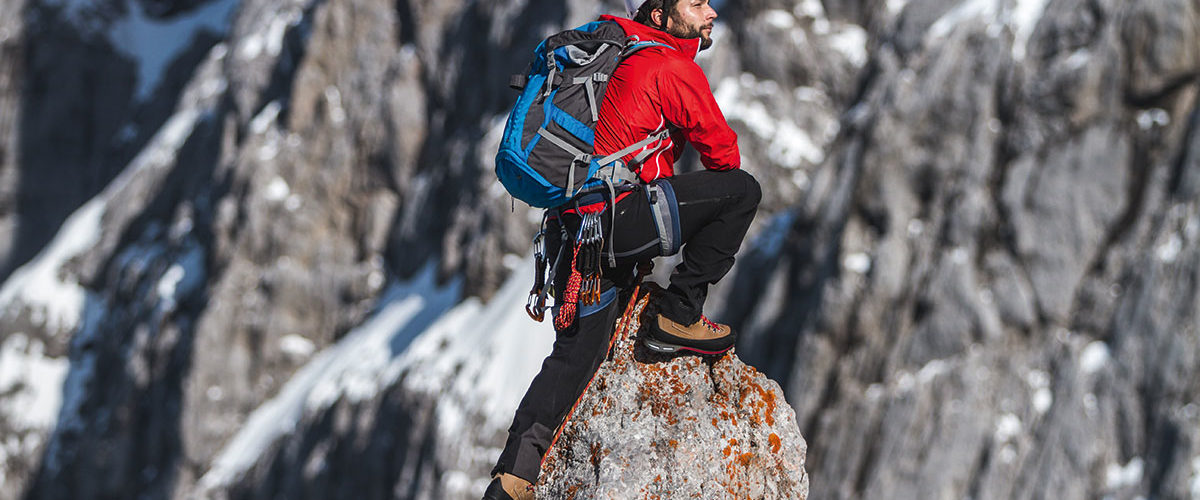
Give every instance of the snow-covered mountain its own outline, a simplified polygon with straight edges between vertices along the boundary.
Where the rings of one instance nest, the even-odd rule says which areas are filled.
[[[511,201],[492,176],[490,162],[512,93],[505,84],[542,36],[620,9],[618,2],[302,0],[20,0],[0,5],[0,498],[469,498],[479,495],[517,400],[548,350],[553,333],[523,316],[529,245],[538,214]],[[1200,349],[1197,274],[1200,270],[1200,1],[1124,2],[1112,0],[751,0],[721,3],[716,46],[700,56],[718,100],[739,136],[745,167],[765,185],[762,210],[733,275],[714,291],[711,309],[743,331],[738,355],[781,383],[807,442],[812,498],[1200,498]]]

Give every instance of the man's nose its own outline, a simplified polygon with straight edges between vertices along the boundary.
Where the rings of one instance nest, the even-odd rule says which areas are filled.
[[[706,3],[704,7],[706,11],[704,18],[709,21],[715,20],[718,16],[715,10],[711,5]]]

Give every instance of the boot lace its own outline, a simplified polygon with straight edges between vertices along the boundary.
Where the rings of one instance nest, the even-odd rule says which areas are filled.
[[[714,322],[702,314],[700,318],[702,323],[710,330],[715,333],[719,333],[720,329],[718,325]]]

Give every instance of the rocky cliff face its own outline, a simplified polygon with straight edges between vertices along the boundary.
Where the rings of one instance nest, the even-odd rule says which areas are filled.
[[[784,382],[810,446],[814,498],[1197,498],[1200,494],[1200,414],[1196,236],[1200,221],[1196,199],[1200,74],[1200,4],[1191,1],[1140,3],[1095,1],[989,2],[888,2],[890,10],[872,26],[871,56],[857,100],[846,112],[836,146],[786,223],[791,231],[778,247],[765,247],[747,262],[728,312],[739,314],[749,335],[741,356]]]
[[[490,159],[511,94],[504,84],[543,35],[621,8],[614,2],[295,0],[27,0],[0,4],[0,278],[0,454],[0,498],[231,497],[469,498],[478,495],[516,403],[552,337],[521,318],[531,213],[509,200],[490,175]],[[1022,0],[800,1],[754,0],[722,3],[717,44],[700,58],[742,147],[746,168],[765,182],[763,211],[734,274],[716,290],[710,308],[744,332],[738,356],[780,382],[807,442],[814,498],[1200,498],[1197,305],[1197,174],[1200,170],[1200,5],[1196,1]]]
[[[4,345],[3,410],[5,497],[171,497],[186,494],[256,408],[276,394],[299,368],[362,322],[400,277],[413,277],[429,263],[440,266],[431,288],[457,274],[471,276],[455,289],[488,296],[507,271],[499,258],[507,251],[525,251],[530,224],[484,176],[485,133],[493,128],[504,86],[466,93],[474,78],[501,81],[478,73],[483,56],[467,43],[528,46],[536,36],[530,26],[562,24],[561,12],[503,5],[420,5],[348,2],[230,2],[217,0],[163,8],[131,2],[29,3],[22,12],[24,36],[5,62],[17,106],[4,112],[21,124],[3,130],[18,135],[16,154],[5,156],[5,175],[44,188],[77,187],[96,164],[74,165],[56,153],[50,182],[25,171],[39,171],[37,148],[62,149],[65,155],[103,155],[39,133],[41,119],[68,134],[140,129],[137,121],[106,110],[108,105],[162,124],[148,129],[135,157],[87,203],[6,184],[5,192],[74,213],[35,259],[11,275],[0,292],[0,345]],[[111,59],[126,65],[125,83],[106,73],[102,80],[124,93],[97,95],[55,88],[89,84],[74,74]],[[31,55],[57,34],[48,25],[85,39],[110,59],[88,60],[87,51],[63,48],[61,57]],[[176,53],[164,45],[213,17],[220,21],[217,31],[198,29],[195,43]],[[178,96],[164,109],[147,109],[138,99],[159,100],[158,87],[179,78]],[[87,129],[90,120],[60,117],[42,108],[99,116],[117,125]],[[496,41],[474,38],[477,27],[493,25],[524,27],[496,33]],[[37,246],[36,237],[10,240]]]
[[[600,366],[544,460],[536,491],[537,498],[706,498],[805,499],[808,495],[808,477],[804,468],[806,444],[796,424],[795,416],[778,385],[739,360],[734,352],[713,360],[693,356],[665,357],[651,352],[638,341],[651,292],[646,292],[631,297],[624,314],[618,319],[608,359]]]

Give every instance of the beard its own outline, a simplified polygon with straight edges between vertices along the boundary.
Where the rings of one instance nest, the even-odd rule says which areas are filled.
[[[679,38],[688,39],[701,38],[700,50],[708,49],[713,44],[713,40],[704,31],[705,29],[712,30],[713,24],[689,25],[676,14],[671,13],[672,26],[666,31],[670,34]]]

